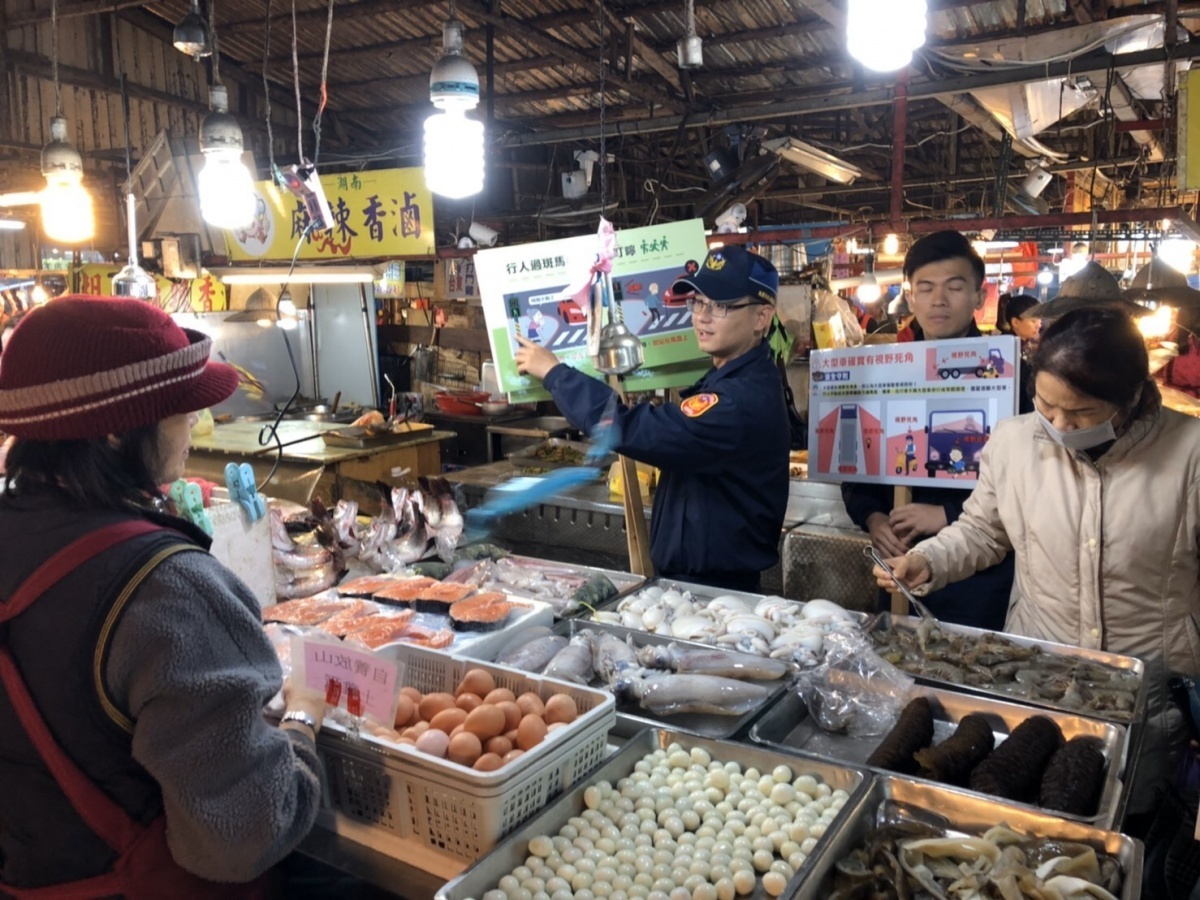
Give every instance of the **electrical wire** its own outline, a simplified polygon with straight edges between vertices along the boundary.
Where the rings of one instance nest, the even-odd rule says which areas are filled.
[[[328,12],[324,42],[322,64],[320,78],[320,101],[312,123],[312,127],[314,134],[314,144],[313,167],[317,165],[320,153],[322,117],[327,103],[327,78],[335,0],[328,0]]]
[[[298,59],[298,44],[296,10],[295,0],[291,0],[292,37],[291,44],[291,51],[293,70],[293,82],[296,105],[297,123],[297,137],[298,145],[297,150],[299,159],[302,163],[304,159],[303,140],[303,121]]]
[[[262,80],[263,84],[265,104],[265,112],[264,116],[268,140],[268,146],[269,166],[272,180],[276,178],[277,167],[275,162],[270,89],[268,78],[271,40],[271,12],[272,0],[266,0],[266,17],[263,50]]]
[[[53,83],[55,95],[55,115],[61,117],[62,111],[61,89],[60,84],[58,66],[59,51],[58,40],[57,13],[57,0],[51,0],[51,48]]]
[[[600,179],[599,186],[600,214],[602,218],[606,210],[607,190],[607,164],[605,122],[606,105],[605,98],[606,63],[605,54],[605,40],[604,19],[605,9],[604,0],[597,0],[598,14],[599,48],[599,115]]]
[[[218,44],[218,33],[217,33],[215,12],[216,0],[210,0],[209,5],[209,25],[210,39],[212,44],[211,63],[212,83],[215,85],[220,85],[219,62],[220,54]]]

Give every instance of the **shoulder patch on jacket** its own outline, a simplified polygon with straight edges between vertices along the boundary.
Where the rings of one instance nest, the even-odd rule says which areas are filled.
[[[720,401],[718,395],[711,393],[700,393],[687,398],[681,403],[681,409],[684,414],[689,417],[699,417],[716,405]]]

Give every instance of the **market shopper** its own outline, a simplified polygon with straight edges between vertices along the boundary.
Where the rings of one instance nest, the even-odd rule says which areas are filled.
[[[764,338],[772,322],[779,275],[769,261],[736,245],[710,252],[696,272],[673,283],[671,292],[686,295],[699,348],[712,357],[712,367],[693,387],[681,391],[682,403],[619,405],[615,421],[621,436],[616,450],[662,471],[654,502],[651,527],[651,558],[658,575],[730,589],[756,591],[762,572],[776,563],[788,492],[789,429],[781,377]],[[560,362],[552,352],[523,339],[516,355],[518,370],[540,379],[570,423],[589,432],[599,421],[613,393],[612,388]]]
[[[1200,676],[1200,421],[1162,407],[1139,330],[1125,311],[1101,307],[1068,312],[1046,330],[1034,360],[1036,413],[999,422],[984,452],[978,484],[957,522],[890,561],[897,577],[920,593],[932,592],[990,566],[1015,550],[1018,589],[1004,629],[1008,632],[1141,658],[1146,663],[1149,719],[1130,812],[1146,812],[1153,804],[1152,784],[1173,774],[1173,759],[1187,742],[1182,717],[1166,693],[1169,674]],[[876,568],[881,587],[892,583]]]
[[[938,340],[981,336],[973,315],[983,306],[984,264],[965,236],[955,231],[941,231],[928,236],[912,245],[905,257],[903,271],[911,286],[909,301],[914,318],[898,335],[898,341]],[[957,519],[970,492],[963,489],[916,487],[912,490],[913,503],[894,506],[894,488],[884,485],[843,483],[841,492],[849,517],[870,536],[873,544],[886,556],[900,555],[920,539],[936,534]],[[995,630],[1004,624],[1013,578],[1013,562],[1007,556],[960,585],[953,585],[930,596],[926,604],[944,621]],[[890,601],[886,594],[880,594],[879,608],[886,609]]]
[[[286,713],[280,729],[263,720],[263,707],[282,686],[280,665],[263,631],[257,601],[245,584],[208,553],[209,539],[190,523],[166,513],[158,486],[182,477],[196,412],[232,395],[238,379],[232,367],[208,361],[212,341],[199,332],[181,329],[162,310],[138,300],[68,296],[34,311],[16,328],[0,360],[0,431],[14,435],[0,507],[0,675],[0,896],[43,887],[47,895],[197,898],[264,896],[264,873],[293,849],[312,826],[320,803],[320,765],[313,740],[324,715],[324,697],[285,685]]]

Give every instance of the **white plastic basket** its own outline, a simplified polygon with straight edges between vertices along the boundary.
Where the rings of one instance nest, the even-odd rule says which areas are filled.
[[[407,746],[389,744],[369,736],[353,739],[330,720],[322,730],[317,743],[327,772],[326,809],[318,823],[340,834],[448,879],[492,847],[506,834],[600,764],[606,753],[607,734],[615,721],[615,701],[611,694],[493,664],[470,660],[423,648],[392,645],[385,654],[404,665],[401,682],[425,693],[437,691],[452,693],[468,669],[481,668],[493,674],[496,684],[518,695],[531,690],[544,700],[559,692],[573,697],[580,714],[571,725],[549,733],[539,745],[495,772],[479,772],[427,755]]]

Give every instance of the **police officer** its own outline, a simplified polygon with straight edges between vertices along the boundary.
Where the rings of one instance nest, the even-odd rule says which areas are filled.
[[[619,453],[660,468],[662,475],[652,510],[651,558],[660,576],[735,590],[757,591],[761,573],[776,563],[788,492],[789,431],[781,378],[764,338],[772,322],[779,275],[769,261],[736,245],[711,251],[697,271],[674,282],[672,293],[690,295],[686,301],[699,347],[711,356],[713,367],[692,387],[682,391],[680,404],[619,406],[615,421],[620,431]],[[539,377],[571,424],[588,431],[597,424],[613,391],[607,385],[564,364],[550,351],[521,338],[516,358],[518,371]]]

